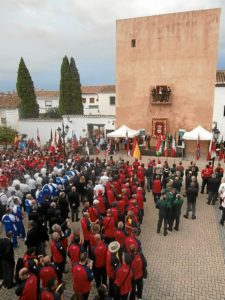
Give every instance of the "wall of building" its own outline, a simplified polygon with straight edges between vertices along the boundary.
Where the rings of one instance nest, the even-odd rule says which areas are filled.
[[[82,94],[82,98],[85,99],[85,104],[83,101],[83,111],[85,115],[99,115],[99,105],[98,94]],[[90,99],[95,99],[94,100],[93,104]],[[97,108],[94,108],[95,107]]]
[[[98,97],[99,99],[99,108],[100,114],[106,115],[107,114],[111,115],[115,115],[115,105],[110,104],[110,97],[116,97],[115,93],[99,93]]]
[[[137,18],[117,21],[116,36],[116,89],[117,94],[116,105],[116,126],[118,127],[124,123],[124,116],[126,116],[126,125],[135,128],[145,128],[147,133],[152,134],[152,118],[167,118],[167,132],[173,133],[181,127],[189,131],[199,125],[203,126],[210,131],[212,123],[215,78],[217,61],[219,31],[220,9],[206,10]],[[172,87],[172,104],[164,105],[153,105],[150,101],[150,93],[152,86],[165,85]],[[131,39],[136,40],[136,47],[131,47]]]
[[[59,105],[59,99],[58,97],[54,98],[43,98],[37,97],[37,102],[39,106],[39,113],[44,114],[42,113],[46,113],[48,109],[57,108]]]
[[[221,133],[220,135],[220,139],[222,136],[224,141],[225,139],[225,86],[218,86],[220,87],[215,87],[215,93],[214,104],[213,117],[213,121],[215,121],[217,122],[217,126]]]
[[[67,136],[70,138],[72,137],[72,132],[76,133],[77,138],[87,136],[88,132],[88,124],[103,125],[104,127],[104,133],[106,133],[106,130],[115,130],[115,116],[65,116],[63,119],[65,127],[67,124],[70,128]],[[37,135],[37,128],[39,131],[40,138],[42,143],[44,143],[50,140],[51,130],[53,131],[53,136],[55,131],[58,127],[62,127],[62,120],[51,119],[51,120],[39,120],[34,119],[24,120],[20,119],[18,123],[18,130],[20,134],[25,133],[29,136],[27,137],[36,139]]]
[[[12,128],[16,130],[17,130],[18,126],[19,114],[18,109],[6,109],[5,112],[6,120],[7,126]]]

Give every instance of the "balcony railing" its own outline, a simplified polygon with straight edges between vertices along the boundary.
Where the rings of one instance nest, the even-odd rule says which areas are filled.
[[[150,96],[150,100],[152,104],[171,104],[172,102],[171,88],[168,86],[156,86],[152,88],[151,89]]]

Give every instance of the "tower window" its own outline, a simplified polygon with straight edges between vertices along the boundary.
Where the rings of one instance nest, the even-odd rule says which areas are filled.
[[[131,47],[136,47],[136,40],[135,39],[131,39]]]

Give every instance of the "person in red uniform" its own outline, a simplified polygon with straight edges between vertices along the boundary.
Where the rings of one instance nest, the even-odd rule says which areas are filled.
[[[52,236],[52,240],[50,244],[51,253],[52,257],[52,260],[57,267],[58,269],[58,276],[60,283],[62,279],[62,274],[64,270],[65,266],[65,262],[66,252],[63,247],[62,243],[60,241],[60,236],[58,232],[53,232]]]
[[[99,202],[98,207],[101,215],[104,216],[106,215],[106,208],[105,201],[102,190],[98,190],[98,194],[96,198]]]
[[[38,289],[37,278],[34,274],[30,274],[28,271],[28,269],[24,267],[19,272],[19,278],[21,279],[21,283],[17,289],[15,291],[16,295],[19,296],[18,300],[37,300],[37,295]]]
[[[123,248],[124,243],[126,236],[124,228],[124,224],[121,220],[120,223],[119,221],[116,229],[114,233],[115,240],[118,242],[119,242],[121,248]]]
[[[64,299],[63,294],[64,287],[63,284],[60,284],[59,286],[57,279],[53,278],[51,278],[48,283],[46,288],[42,289],[40,293],[40,300],[62,300]]]
[[[107,275],[109,279],[109,296],[112,297],[114,296],[114,282],[117,270],[120,265],[120,261],[119,254],[120,246],[119,242],[115,241],[114,241],[109,244],[107,253],[106,258],[106,269]]]
[[[109,205],[111,206],[112,204],[115,200],[115,196],[113,190],[113,186],[111,185],[109,189],[106,191],[108,192],[106,192]]]
[[[141,243],[139,239],[137,238],[138,234],[138,230],[137,228],[133,228],[132,231],[131,235],[126,237],[124,241],[124,250],[129,253],[130,251],[130,246],[133,245],[135,246],[136,251],[141,251]]]
[[[8,180],[7,175],[6,177],[3,173],[2,175],[2,171],[0,168],[0,188],[4,188],[3,189],[7,188],[8,184]]]
[[[139,166],[137,172],[138,180],[141,186],[144,187],[145,181],[145,172],[141,166]]]
[[[90,221],[93,223],[99,223],[101,215],[100,217],[100,211],[98,207],[99,202],[96,198],[93,202],[93,205],[92,206],[88,208],[88,212],[90,216]]]
[[[143,270],[146,270],[147,266],[147,262],[142,252],[139,252],[137,251],[135,246],[131,244],[130,249],[130,254],[132,262],[131,266],[134,273],[134,282],[132,290],[130,297],[130,300],[135,300],[136,298],[136,294],[138,299],[142,299],[143,285]]]
[[[153,182],[153,185],[152,192],[154,196],[154,200],[155,204],[156,204],[161,195],[161,182],[158,175],[157,177],[156,175],[156,177]]]
[[[138,159],[135,159],[135,160],[132,165],[133,167],[133,169],[137,170],[140,165],[140,162],[139,164]]]
[[[110,209],[109,210],[108,208],[106,217],[104,217],[103,222],[102,232],[103,232],[105,239],[105,241],[108,245],[112,240],[113,242],[114,237],[115,225],[115,221],[113,217]]]
[[[204,192],[205,187],[206,185],[207,195],[208,193],[208,184],[210,177],[211,179],[212,173],[212,168],[209,168],[209,165],[205,165],[207,166],[203,169],[202,170],[201,172],[202,182],[201,194],[205,193]]]
[[[39,275],[41,283],[42,288],[46,288],[50,279],[55,278],[53,279],[58,280],[57,272],[56,271],[56,267],[52,264],[49,256],[45,256],[43,259],[42,263],[43,265],[40,271]]]
[[[118,299],[127,300],[130,292],[132,291],[132,280],[134,276],[134,274],[131,267],[131,263],[132,263],[130,255],[126,253],[124,256],[124,261],[121,267],[117,270],[116,275],[116,277],[114,283],[116,287],[116,298],[114,294],[114,299]]]
[[[91,282],[93,279],[93,273],[90,267],[91,267],[87,260],[87,254],[85,253],[81,253],[79,263],[74,265],[72,268],[72,272],[73,288],[75,293],[77,297],[79,297],[84,300],[88,299],[91,288]]]
[[[89,239],[90,231],[91,227],[90,216],[88,212],[84,212],[83,214],[83,218],[81,220],[81,226],[82,228],[84,241],[83,244],[84,249],[87,251],[87,250],[90,246]]]
[[[80,241],[80,236],[77,234],[76,234],[73,239],[71,243],[68,248],[68,255],[71,261],[72,265],[79,262],[79,258],[81,253],[85,252],[85,250],[83,246]]]
[[[101,238],[100,234],[95,234],[95,239],[96,243],[92,250],[93,264],[93,272],[96,284],[96,287],[99,288],[101,284],[107,285],[106,266],[106,260],[107,248],[105,244],[101,239]]]
[[[117,206],[117,201],[114,201],[112,204],[111,211],[113,219],[114,217],[115,224],[119,223],[118,222],[118,218],[119,214]]]

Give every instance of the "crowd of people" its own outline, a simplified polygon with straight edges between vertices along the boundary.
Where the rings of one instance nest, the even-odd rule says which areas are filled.
[[[64,290],[67,286],[63,275],[69,271],[71,275],[74,295],[73,299],[88,299],[94,282],[97,289],[95,299],[142,299],[144,279],[147,278],[147,262],[141,246],[141,242],[139,237],[144,216],[144,204],[146,200],[145,185],[148,192],[152,191],[155,207],[160,211],[156,230],[159,235],[163,223],[164,236],[168,235],[168,231],[179,230],[181,211],[185,196],[187,199],[187,207],[184,217],[188,218],[191,211],[193,221],[196,217],[196,201],[199,191],[199,184],[197,179],[199,170],[195,163],[191,162],[190,166],[185,170],[181,162],[170,167],[166,160],[162,165],[160,160],[149,160],[147,167],[136,159],[132,164],[122,158],[115,162],[112,157],[104,159],[74,156],[65,158],[59,153],[51,153],[40,151],[27,155],[21,152],[14,153],[7,150],[1,157],[0,182],[0,217],[6,233],[5,237],[0,239],[0,276],[3,280],[1,286],[9,289],[17,285],[15,292],[19,299],[27,300],[64,299]],[[201,171],[202,183],[201,193],[207,188],[207,204],[215,204],[219,192],[221,196],[225,191],[225,187],[221,182],[223,175],[223,169],[219,163],[214,171],[210,163]],[[15,263],[14,250],[19,246],[18,239],[21,243],[25,243],[26,251]],[[223,213],[220,222],[223,226],[225,219],[225,203],[223,199],[221,206]]]
[[[38,152],[29,156],[21,153],[15,158],[13,152],[5,153],[1,162],[0,181],[1,186],[0,199],[0,211],[2,223],[5,229],[6,237],[0,239],[0,250],[1,270],[3,279],[2,286],[10,289],[18,284],[15,291],[19,299],[63,299],[64,289],[66,283],[63,277],[65,272],[71,271],[74,294],[77,299],[88,299],[92,286],[93,279],[98,292],[95,299],[127,299],[129,294],[131,299],[142,299],[143,283],[143,278],[147,276],[147,263],[141,247],[141,243],[139,238],[144,212],[145,191],[144,189],[145,169],[136,162],[132,165],[122,160],[114,162],[112,157],[106,160],[82,158],[77,155],[73,158],[64,159],[60,154],[48,155]],[[14,250],[19,246],[18,239],[20,243],[25,243],[26,249],[24,256],[19,258],[15,265],[14,256]],[[80,225],[81,232],[75,225]]]

